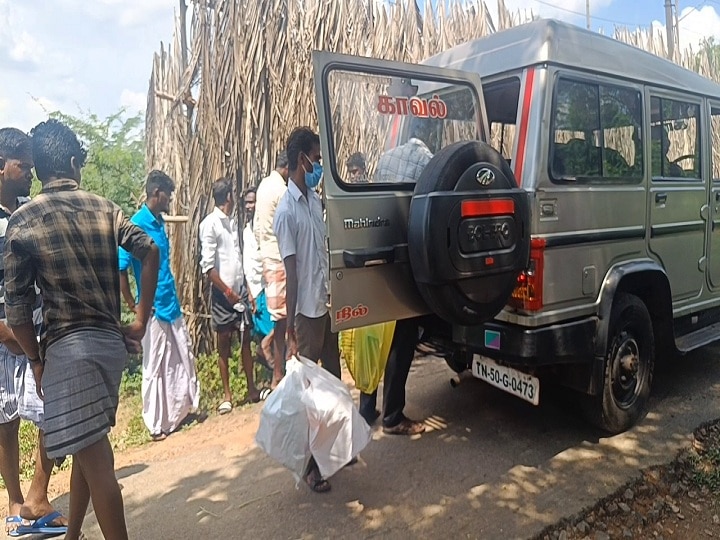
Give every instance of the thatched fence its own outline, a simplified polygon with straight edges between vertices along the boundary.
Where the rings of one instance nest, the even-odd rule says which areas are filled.
[[[185,12],[181,7],[172,46],[161,48],[154,58],[147,105],[146,127],[148,167],[165,169],[178,182],[173,212],[189,216],[188,223],[171,225],[172,261],[179,292],[197,353],[212,349],[205,289],[199,270],[198,224],[211,208],[210,184],[221,175],[238,179],[238,189],[256,183],[271,170],[276,153],[282,148],[290,130],[297,125],[317,125],[310,58],[313,49],[416,62],[452,46],[524,22],[520,14],[511,14],[499,0],[499,18],[493,22],[483,0],[439,1],[434,12],[430,0],[398,0],[391,6],[377,0],[193,0],[190,37],[185,42]],[[665,57],[665,49],[662,35],[618,29],[615,37]],[[674,60],[694,69],[696,56],[689,50]],[[707,60],[699,64],[702,74],[718,79]]]

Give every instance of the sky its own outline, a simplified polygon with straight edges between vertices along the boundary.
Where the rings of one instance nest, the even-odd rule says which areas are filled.
[[[105,118],[124,107],[130,115],[144,110],[153,55],[159,48],[160,42],[170,43],[179,0],[0,0],[0,126],[14,126],[26,131],[47,117],[47,113],[56,110],[71,114],[88,111]],[[616,24],[634,27],[665,26],[664,0],[590,0],[591,28],[611,35]],[[679,4],[681,46],[696,46],[704,37],[713,36],[720,42],[720,0],[677,0]],[[555,17],[584,27],[586,0],[504,0],[512,11],[520,10],[544,17]],[[497,14],[496,0],[487,0],[491,13]]]

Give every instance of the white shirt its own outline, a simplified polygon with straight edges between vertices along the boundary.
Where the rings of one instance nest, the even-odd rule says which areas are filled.
[[[257,298],[265,287],[262,278],[262,260],[257,242],[253,232],[252,224],[248,223],[243,230],[243,267],[245,271],[245,278],[250,293],[253,299]]]
[[[327,313],[328,289],[327,285],[329,261],[326,246],[325,225],[323,221],[323,211],[320,197],[310,188],[306,198],[295,184],[290,180],[287,192],[279,202],[274,221],[274,230],[283,260],[294,254],[296,258],[298,287],[296,313],[311,318],[318,318]]]
[[[215,268],[218,272],[220,277],[227,286],[239,293],[244,279],[243,275],[242,256],[240,248],[238,229],[235,220],[228,217],[220,208],[216,207],[200,224],[201,255],[200,267],[204,274]]]
[[[287,191],[287,186],[281,174],[274,170],[260,182],[256,192],[256,203],[254,221],[254,232],[261,254],[262,259],[277,263],[282,262],[277,240],[273,228],[274,217],[280,200]]]

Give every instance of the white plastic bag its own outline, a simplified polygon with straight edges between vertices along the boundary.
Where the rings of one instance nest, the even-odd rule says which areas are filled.
[[[371,430],[359,413],[345,384],[310,360],[301,357],[286,362],[286,376],[264,404],[256,440],[257,444],[271,456],[292,471],[298,480],[305,471],[309,458],[313,456],[323,477],[329,478],[361,452],[371,439]]]
[[[271,457],[293,472],[297,480],[301,478],[311,457],[309,446],[309,429],[305,407],[302,398],[305,388],[304,376],[301,370],[301,363],[291,360],[286,363],[286,374],[277,387],[268,397],[261,412],[260,421],[256,437],[256,443]]]

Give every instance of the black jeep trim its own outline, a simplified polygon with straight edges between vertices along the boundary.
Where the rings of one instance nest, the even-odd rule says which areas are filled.
[[[519,367],[530,367],[574,363],[590,363],[594,361],[595,338],[598,321],[597,316],[541,327],[533,328],[495,321],[472,327],[453,326],[453,340],[468,347],[479,354]],[[500,350],[485,347],[485,330],[500,332]]]

